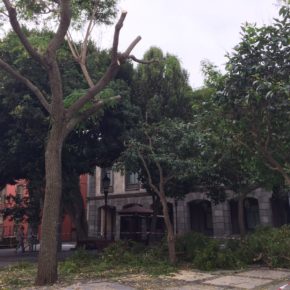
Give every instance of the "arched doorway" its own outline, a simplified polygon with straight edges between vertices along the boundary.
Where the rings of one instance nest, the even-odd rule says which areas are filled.
[[[105,238],[105,236],[107,240],[114,240],[115,238],[116,218],[116,208],[111,206],[107,206],[107,211],[104,205],[98,209],[98,215],[99,217],[98,222],[99,234],[101,238]],[[107,220],[106,224],[108,225],[106,227],[105,225],[105,220]]]
[[[206,235],[213,235],[213,229],[212,210],[211,203],[207,200],[195,200],[188,203],[190,222],[190,230],[202,233]]]

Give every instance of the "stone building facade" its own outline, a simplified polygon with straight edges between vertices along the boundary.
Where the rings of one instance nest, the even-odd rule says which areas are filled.
[[[153,201],[152,196],[142,189],[135,174],[115,172],[111,170],[105,170],[97,167],[94,174],[88,176],[87,207],[87,212],[90,237],[103,238],[105,229],[108,238],[117,240],[132,235],[134,231],[140,239],[145,238],[146,233],[150,232],[150,220],[152,223],[152,215]],[[206,192],[189,192],[183,199],[178,201],[168,198],[168,203],[171,217],[176,234],[180,235],[192,231],[197,231],[212,236],[220,237],[238,234],[237,206],[237,202],[234,195],[229,193],[228,198],[224,203],[215,204],[208,199]],[[244,203],[244,210],[246,229],[251,230],[259,225],[264,226],[279,225],[289,222],[289,206],[288,201],[277,204],[273,203],[272,193],[258,188],[257,190],[248,195]],[[104,201],[104,196],[102,192],[102,178],[105,173],[110,177],[111,181],[108,197],[107,211],[105,210]],[[162,224],[162,212],[158,211],[158,234],[166,229]],[[104,220],[105,212],[107,212],[107,228],[104,224]],[[281,217],[281,211],[283,211],[283,217]]]

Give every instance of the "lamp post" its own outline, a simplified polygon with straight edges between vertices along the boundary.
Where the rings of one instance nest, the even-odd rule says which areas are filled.
[[[104,228],[104,237],[106,241],[107,239],[107,207],[108,195],[110,183],[110,179],[107,174],[107,172],[105,172],[105,175],[102,180],[103,188],[104,197],[105,201],[105,210],[104,223],[105,221]]]

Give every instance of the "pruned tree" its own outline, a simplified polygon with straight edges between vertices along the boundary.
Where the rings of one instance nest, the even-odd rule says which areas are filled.
[[[123,53],[118,52],[119,37],[127,12],[122,13],[115,27],[111,52],[111,60],[106,71],[102,77],[85,91],[70,105],[66,106],[64,102],[65,98],[62,79],[58,57],[58,51],[63,43],[71,25],[71,21],[77,10],[82,17],[86,11],[85,16],[89,16],[91,7],[75,6],[79,4],[69,0],[55,1],[37,1],[32,3],[20,0],[16,1],[3,0],[4,7],[0,7],[3,14],[8,17],[13,30],[17,35],[31,58],[42,66],[48,77],[50,93],[46,93],[32,82],[27,75],[21,74],[14,66],[0,59],[0,67],[13,77],[24,84],[32,91],[49,115],[49,128],[45,150],[45,196],[42,223],[42,236],[38,264],[38,271],[36,281],[37,286],[54,283],[57,279],[57,227],[60,208],[60,203],[62,188],[62,151],[65,140],[77,124],[99,111],[106,103],[119,100],[121,96],[112,96],[107,99],[103,99],[100,93],[116,75],[121,65],[130,59],[137,59],[130,53],[141,39],[139,35]],[[26,36],[19,21],[28,10],[32,16],[36,16],[41,19],[40,13],[45,12],[58,19],[56,31],[45,45],[39,51]],[[98,9],[100,1],[83,1],[84,4],[96,3]]]

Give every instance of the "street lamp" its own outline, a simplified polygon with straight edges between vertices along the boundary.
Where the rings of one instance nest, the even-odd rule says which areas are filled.
[[[111,181],[107,174],[107,172],[105,172],[105,175],[102,180],[103,190],[105,202],[105,210],[104,223],[105,221],[104,230],[104,237],[106,241],[107,239],[107,208],[108,194],[110,185],[110,181]]]

